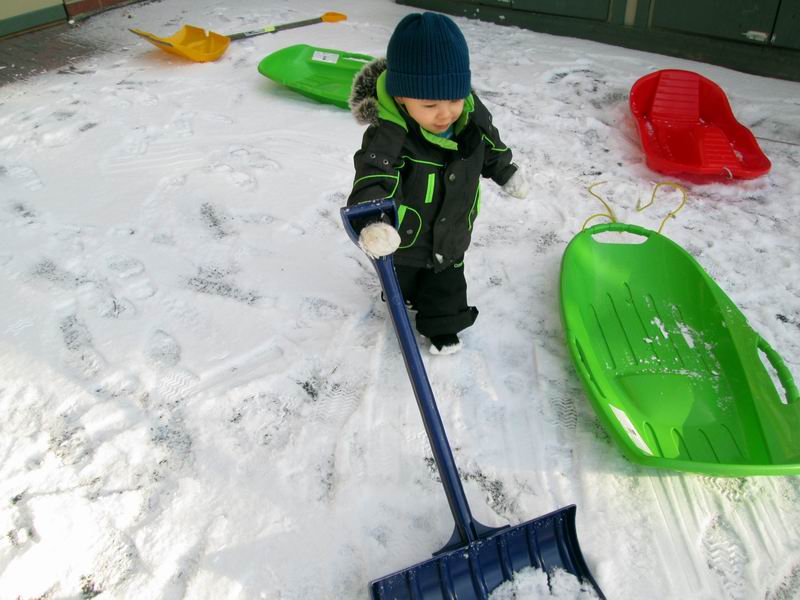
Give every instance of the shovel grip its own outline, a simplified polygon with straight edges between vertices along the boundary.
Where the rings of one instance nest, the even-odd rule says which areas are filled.
[[[391,223],[396,224],[397,220],[397,211],[394,200],[378,200],[368,201],[341,209],[341,216],[346,231],[351,240],[357,245],[361,229],[372,221],[382,220],[385,215]]]

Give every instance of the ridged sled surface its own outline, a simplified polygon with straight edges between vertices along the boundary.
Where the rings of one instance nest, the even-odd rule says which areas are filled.
[[[743,314],[688,253],[662,235],[630,224],[598,225],[576,235],[563,256],[561,275],[561,306],[570,352],[591,401],[607,430],[631,460],[645,465],[724,476],[800,474],[800,405],[797,388],[781,357],[748,324]],[[608,231],[630,233],[644,238],[644,243],[607,243],[594,237]],[[777,389],[761,357],[773,368],[781,390]]]
[[[761,149],[752,133],[735,119],[725,92],[716,83],[694,72],[669,69],[655,72],[641,78],[632,86],[630,94],[630,108],[636,122],[648,167],[658,172],[699,181],[727,180],[756,178],[767,173],[772,165]]]

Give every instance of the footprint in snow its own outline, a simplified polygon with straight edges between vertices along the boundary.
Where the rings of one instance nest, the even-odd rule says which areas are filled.
[[[33,208],[21,202],[14,202],[11,207],[12,212],[18,221],[26,225],[31,225],[37,223],[39,216]]]
[[[127,279],[133,276],[141,274],[144,270],[144,266],[139,260],[123,255],[117,255],[110,258],[107,263],[108,268],[116,274],[120,279]]]
[[[231,182],[239,188],[246,191],[257,189],[257,181],[252,175],[227,164],[219,164],[219,163],[212,166],[213,171],[219,173],[224,173]]]
[[[34,325],[34,321],[29,318],[20,318],[10,323],[3,332],[3,334],[7,334],[13,336],[17,336]]]
[[[107,260],[107,268],[115,275],[117,279],[125,284],[125,288],[126,294],[132,296],[137,299],[145,299],[153,296],[157,291],[155,286],[147,275],[145,267],[142,262],[135,258],[124,255],[114,255]],[[130,233],[119,232],[122,235],[130,235]]]
[[[18,180],[25,189],[29,191],[37,191],[44,188],[44,184],[36,171],[31,168],[22,166],[13,166],[8,169],[8,175],[14,179]]]
[[[101,88],[101,92],[105,94],[103,101],[113,107],[122,109],[126,109],[132,106],[145,106],[154,107],[159,105],[159,100],[158,96],[145,91],[134,82],[123,80],[118,83],[116,89],[108,86]]]
[[[64,290],[73,290],[91,281],[85,275],[72,272],[61,267],[52,260],[47,257],[35,264],[32,270],[32,274],[36,277],[51,283]]]
[[[6,534],[6,538],[15,549],[23,550],[34,542],[38,542],[40,538],[34,526],[34,521],[32,512],[27,503],[28,494],[24,491],[11,497],[6,515],[6,527],[10,526]]]
[[[193,461],[193,440],[185,424],[184,419],[178,408],[174,406],[164,405],[155,412],[153,422],[150,428],[150,440],[160,448],[158,464],[155,474],[156,479],[162,478],[169,472],[175,473],[190,467]]]
[[[113,595],[135,572],[137,568],[141,568],[139,554],[133,541],[123,532],[106,524],[102,534],[92,548],[96,551],[89,569],[90,574],[81,576],[82,599],[91,598],[104,592]]]
[[[169,334],[165,331],[159,329],[153,332],[148,339],[146,347],[146,354],[150,362],[158,366],[167,367],[175,367],[181,360],[182,349],[179,343]]]
[[[703,477],[699,479],[707,488],[719,494],[731,502],[738,503],[752,499],[761,491],[758,485],[751,479],[742,477],[737,478]]]
[[[262,404],[266,405],[267,409],[263,415],[256,414],[252,416],[255,423],[257,418],[262,422],[254,434],[257,443],[271,450],[280,451],[286,448],[293,433],[293,426],[298,410],[296,400],[291,397],[276,397],[264,395],[265,400]],[[242,422],[243,416],[242,410],[237,410],[231,420],[238,423]]]
[[[343,320],[348,317],[348,310],[344,307],[324,298],[316,297],[304,297],[301,302],[300,314],[316,320],[321,319],[328,319]]]
[[[191,112],[178,112],[168,124],[164,127],[165,131],[173,137],[186,138],[194,136],[194,121],[196,114],[190,111]]]
[[[229,236],[233,233],[226,227],[226,223],[230,222],[232,218],[210,203],[203,203],[200,208],[200,212],[203,223],[215,239],[221,239]]]
[[[84,380],[97,376],[106,366],[106,361],[97,351],[94,347],[90,332],[85,324],[75,315],[69,315],[60,320],[58,326],[63,343],[62,352],[65,364]]]
[[[226,161],[241,169],[246,168],[257,170],[267,170],[276,171],[281,169],[280,164],[275,160],[269,157],[265,151],[257,147],[245,145],[235,145],[226,149],[224,156]]]
[[[749,559],[744,543],[729,522],[721,515],[716,515],[707,525],[702,535],[701,539],[703,554],[710,570],[718,576],[726,593],[726,598],[733,600],[752,598],[754,590],[749,589],[746,570]]]
[[[48,258],[44,258],[32,267],[32,274],[36,280],[45,281],[64,291],[72,291],[98,315],[105,318],[129,318],[137,315],[138,311],[133,303],[125,298],[116,296],[111,288],[108,281],[90,279],[88,275],[67,270]]]
[[[90,438],[82,425],[69,423],[66,418],[61,418],[50,428],[49,437],[49,450],[53,452],[64,465],[72,466],[83,462],[89,458],[93,451]]]
[[[73,65],[69,65],[69,66],[58,70],[56,73],[60,75],[90,75],[96,73],[96,69],[92,68],[88,68],[80,69]]]
[[[255,290],[244,290],[228,280],[230,272],[221,270],[215,267],[200,267],[197,274],[188,280],[188,287],[192,290],[200,293],[227,298],[249,305],[253,305],[262,298]]]
[[[108,293],[101,293],[91,301],[91,305],[98,315],[105,318],[123,319],[136,317],[139,313],[136,307],[129,299],[122,297],[118,297]]]

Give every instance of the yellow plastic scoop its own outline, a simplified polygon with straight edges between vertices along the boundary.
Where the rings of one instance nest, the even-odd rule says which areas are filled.
[[[261,35],[323,22],[335,22],[347,19],[345,14],[334,12],[327,12],[321,16],[316,18],[277,25],[272,25],[259,29],[228,35],[224,35],[197,27],[189,25],[185,25],[172,36],[162,38],[138,29],[130,29],[131,32],[145,39],[160,49],[196,62],[205,62],[217,60],[226,50],[231,41]]]

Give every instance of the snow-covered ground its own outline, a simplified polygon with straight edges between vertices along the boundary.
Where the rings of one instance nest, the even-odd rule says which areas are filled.
[[[385,0],[328,2],[168,0],[106,12],[65,33],[115,50],[0,89],[0,599],[364,599],[368,581],[425,559],[448,540],[452,524],[373,269],[344,233],[337,215],[352,182],[352,161],[363,131],[347,112],[300,97],[259,76],[255,66],[266,54],[295,42],[381,55],[396,21],[412,10]],[[800,481],[796,478],[714,478],[641,468],[626,461],[598,424],[569,359],[559,315],[558,272],[564,247],[600,205],[586,190],[593,182],[623,220],[655,229],[680,196],[667,190],[644,214],[634,208],[663,177],[646,169],[626,102],[633,81],[659,67],[691,68],[725,88],[738,118],[759,136],[774,169],[761,179],[729,185],[689,186],[689,203],[664,232],[698,259],[800,377],[800,84],[753,76],[698,63],[459,18],[471,48],[474,84],[533,183],[528,201],[509,199],[489,182],[466,266],[472,302],[482,310],[459,355],[424,358],[474,513],[484,524],[515,524],[576,502],[578,533],[586,560],[609,599],[800,599]],[[126,30],[132,26],[166,36],[187,22],[225,33],[316,16],[330,10],[345,12],[348,20],[234,42],[218,63],[189,63],[159,51]],[[517,598],[535,597],[547,588],[533,576],[516,590]]]

